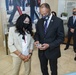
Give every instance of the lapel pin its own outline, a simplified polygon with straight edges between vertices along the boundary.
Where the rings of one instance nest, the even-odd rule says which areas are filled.
[[[53,20],[50,21],[53,22]]]

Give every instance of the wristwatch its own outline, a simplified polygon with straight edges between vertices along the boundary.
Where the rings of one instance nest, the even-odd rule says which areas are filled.
[[[32,52],[28,54],[31,54],[32,57]]]

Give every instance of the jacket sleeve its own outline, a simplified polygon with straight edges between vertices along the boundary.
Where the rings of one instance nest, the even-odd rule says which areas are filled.
[[[14,44],[14,38],[13,40],[14,35],[13,37],[14,30],[13,27],[10,27],[8,37],[8,47],[11,53],[12,52],[13,52],[17,50]]]
[[[37,41],[39,41],[39,34],[38,30],[39,32],[38,27],[38,23],[37,21],[36,27],[36,31],[34,36],[34,40]]]
[[[55,40],[48,45],[50,45],[50,49],[53,49],[59,46],[60,46],[61,42],[62,44],[64,40],[64,30],[63,25],[63,21],[61,19],[60,24],[57,29],[57,33],[56,31],[57,36]]]
[[[31,36],[30,48],[30,50],[33,50],[34,44],[34,40]]]
[[[73,24],[73,16],[68,19],[68,24],[67,24],[69,29],[72,28],[76,29],[75,28],[75,26]]]
[[[70,27],[71,29],[71,23],[70,25],[71,19],[70,21],[71,17],[70,19],[69,17],[67,25],[69,29]]]

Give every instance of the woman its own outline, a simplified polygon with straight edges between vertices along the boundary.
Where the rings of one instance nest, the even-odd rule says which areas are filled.
[[[32,25],[30,17],[26,14],[22,14],[17,20],[16,22],[16,26],[12,27],[10,27],[9,31],[8,42],[8,46],[12,56],[13,62],[13,73],[11,74],[15,75],[19,75],[19,73],[22,61],[24,62],[25,72],[25,74],[23,75],[29,75],[31,67],[31,63],[30,63],[33,47],[34,39],[33,41],[32,34],[33,34],[32,31]]]
[[[55,16],[57,16],[56,12],[54,11],[50,12]]]

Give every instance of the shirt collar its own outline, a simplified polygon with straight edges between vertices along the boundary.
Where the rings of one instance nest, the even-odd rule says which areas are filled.
[[[73,16],[74,19],[76,19],[76,16]]]
[[[50,21],[51,20],[53,15],[51,13],[48,20]]]

